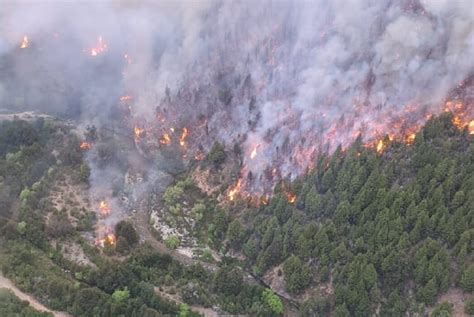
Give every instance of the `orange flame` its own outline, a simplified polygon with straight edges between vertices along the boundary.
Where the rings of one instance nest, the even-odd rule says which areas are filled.
[[[29,45],[29,40],[27,36],[24,36],[22,40],[22,42],[20,46],[21,49],[27,48]]]
[[[414,133],[410,133],[412,134],[407,135],[405,139],[405,143],[408,145],[414,144],[413,143],[416,137],[416,134]]]
[[[99,36],[98,40],[95,47],[91,48],[89,52],[91,56],[95,57],[96,56],[105,52],[108,50],[107,44],[106,44],[101,36]]]
[[[292,204],[295,203],[297,197],[296,194],[289,192],[287,192],[286,195],[288,203]]]
[[[180,138],[180,145],[184,147],[186,143],[186,139],[188,135],[188,129],[185,127],[184,126],[182,133],[182,134]]]
[[[116,243],[116,238],[115,234],[110,232],[110,229],[107,229],[107,231],[106,235],[102,238],[97,239],[95,243],[96,246],[104,247],[105,245],[114,246]]]
[[[468,131],[470,135],[474,135],[474,120],[471,120],[468,125]]]
[[[113,233],[109,233],[105,238],[104,244],[105,242],[105,244],[114,245],[116,244],[116,237]]]
[[[133,97],[129,95],[125,95],[125,96],[120,97],[120,101],[123,102],[129,101],[133,99]]]
[[[140,139],[145,131],[144,129],[138,127],[134,127],[134,131],[135,139],[138,140]]]
[[[99,204],[99,208],[101,215],[106,216],[110,214],[111,210],[107,203],[108,202],[102,201]]]
[[[79,147],[80,147],[81,150],[85,151],[90,149],[91,148],[91,144],[85,141],[81,142]]]
[[[164,145],[169,145],[171,142],[171,138],[169,134],[167,133],[166,133],[160,138],[159,142]]]
[[[376,152],[380,154],[383,153],[384,148],[385,150],[385,145],[382,139],[378,141],[376,145]]]
[[[236,195],[240,192],[241,186],[241,180],[239,179],[236,185],[232,188],[230,190],[227,195],[230,201],[234,201]]]

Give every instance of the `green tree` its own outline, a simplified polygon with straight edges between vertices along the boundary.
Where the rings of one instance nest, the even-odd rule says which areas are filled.
[[[124,302],[130,297],[130,293],[127,287],[123,288],[125,289],[121,289],[115,290],[113,294],[112,293],[112,298],[115,302],[119,303]]]
[[[293,255],[284,262],[283,267],[284,276],[285,284],[287,290],[292,293],[297,293],[309,285],[311,281],[311,275],[309,267],[301,262],[299,258]]]
[[[461,276],[460,282],[460,286],[462,287],[465,292],[473,292],[474,290],[474,265],[470,265],[470,266],[466,268],[463,272]]]
[[[167,248],[171,249],[175,249],[179,247],[180,243],[180,238],[177,236],[173,235],[166,238],[164,242],[167,247]]]
[[[216,141],[211,148],[211,149],[208,154],[207,158],[210,162],[214,164],[215,167],[220,167],[221,164],[225,161],[226,157],[224,146],[220,143]]]
[[[117,237],[118,238],[122,237],[123,238],[127,241],[128,245],[132,247],[138,243],[139,241],[139,236],[136,230],[131,222],[125,221],[123,220],[116,224],[115,229],[115,233]]]
[[[282,314],[284,309],[283,304],[280,298],[274,293],[269,289],[265,289],[262,293],[263,302],[266,304],[275,315],[280,315]]]

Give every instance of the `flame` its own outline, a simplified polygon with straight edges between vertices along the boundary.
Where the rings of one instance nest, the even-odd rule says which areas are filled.
[[[405,143],[408,145],[414,144],[413,143],[416,137],[416,134],[414,133],[412,133],[408,135],[405,138]]]
[[[462,129],[463,127],[464,126],[462,121],[460,117],[458,116],[454,116],[452,120],[453,125],[457,127],[458,129]]]
[[[105,52],[108,50],[107,44],[106,44],[101,36],[99,36],[98,40],[95,47],[91,48],[89,52],[91,56],[95,57],[96,56]]]
[[[106,243],[110,245],[115,245],[116,243],[116,237],[113,233],[109,233],[105,238],[104,244],[105,243]]]
[[[22,40],[20,47],[22,49],[27,48],[29,45],[29,40],[27,36],[25,35]]]
[[[120,101],[123,102],[129,101],[133,99],[133,97],[129,95],[125,95],[121,97],[120,96]]]
[[[229,190],[228,195],[227,195],[230,201],[234,201],[236,195],[240,192],[241,188],[241,182],[240,178],[237,183],[234,187]]]
[[[385,145],[382,139],[378,141],[376,145],[376,149],[377,153],[381,154],[385,148]]]
[[[474,120],[471,120],[468,125],[468,131],[470,135],[474,135]]]
[[[255,146],[252,151],[250,155],[250,158],[253,159],[255,158],[257,154],[257,150],[260,146],[260,144],[259,144]]]
[[[295,203],[297,197],[296,194],[289,192],[287,192],[286,195],[288,203],[292,204]]]
[[[107,229],[108,233],[102,238],[97,239],[95,243],[96,246],[104,247],[106,245],[114,246],[116,243],[116,238],[115,234],[110,232],[110,229]]]
[[[262,196],[260,200],[263,205],[267,205],[269,200],[268,197],[269,196],[264,195],[266,196]]]
[[[124,55],[124,59],[126,60],[128,64],[131,64],[132,62],[132,60],[130,56],[126,53]]]
[[[134,131],[135,139],[138,140],[140,139],[145,131],[143,128],[135,127],[134,126]]]
[[[188,129],[185,127],[184,127],[179,141],[181,146],[183,146],[184,147],[186,143],[186,139],[188,135]]]
[[[159,142],[164,145],[169,145],[171,142],[171,138],[169,134],[167,133],[166,133],[160,138]]]
[[[81,142],[79,147],[80,147],[81,150],[85,151],[90,149],[91,148],[91,144],[85,141]]]
[[[106,201],[100,201],[99,206],[99,208],[101,215],[106,216],[110,214],[111,210]]]

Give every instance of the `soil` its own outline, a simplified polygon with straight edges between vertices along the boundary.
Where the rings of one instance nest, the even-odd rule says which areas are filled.
[[[25,293],[19,289],[8,279],[1,275],[0,276],[0,288],[5,288],[10,290],[20,299],[29,302],[30,306],[39,311],[47,312],[51,312],[56,317],[70,317],[69,313],[63,312],[53,311],[47,308],[42,304],[30,295]]]

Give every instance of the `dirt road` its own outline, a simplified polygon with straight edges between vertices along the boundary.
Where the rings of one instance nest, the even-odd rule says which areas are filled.
[[[30,304],[30,306],[39,311],[47,312],[51,312],[56,317],[70,317],[69,313],[53,311],[49,309],[39,302],[34,298],[30,295],[25,293],[19,289],[8,279],[1,275],[0,276],[0,288],[5,288],[11,290],[16,296],[22,300],[27,300]]]

